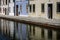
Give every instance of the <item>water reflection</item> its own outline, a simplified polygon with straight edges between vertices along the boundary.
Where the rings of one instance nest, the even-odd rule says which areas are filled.
[[[17,22],[5,20],[1,19],[0,22],[0,29],[2,33],[2,34],[6,34],[7,35],[13,40],[60,40],[60,32],[55,30],[45,29],[47,28],[41,28],[41,26],[38,26],[27,24]]]

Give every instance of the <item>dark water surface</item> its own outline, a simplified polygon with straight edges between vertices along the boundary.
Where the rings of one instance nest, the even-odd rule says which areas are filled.
[[[3,39],[5,40],[6,39],[6,40],[60,40],[60,31],[57,31],[57,30],[51,30],[51,29],[41,28],[41,26],[31,25],[31,24],[24,24],[25,23],[13,22],[13,21],[3,20],[3,19],[0,19],[0,39],[3,40]],[[4,38],[6,38],[4,39]]]

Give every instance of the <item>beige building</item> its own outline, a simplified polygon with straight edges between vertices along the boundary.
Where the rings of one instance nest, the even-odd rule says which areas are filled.
[[[29,0],[29,16],[36,17],[37,16],[36,11],[36,0]]]
[[[33,11],[33,9],[36,11],[34,12],[29,12],[30,16],[34,16],[41,17],[48,19],[54,19],[52,18],[59,19],[60,19],[59,16],[60,18],[60,0],[32,0],[32,2],[31,0],[29,4],[32,6],[33,6],[34,3],[35,5],[35,7],[33,8],[34,7],[30,7],[31,11]],[[30,11],[30,10],[29,9],[29,11]]]
[[[9,0],[8,9],[9,7],[9,14],[10,16],[14,16],[14,0]]]

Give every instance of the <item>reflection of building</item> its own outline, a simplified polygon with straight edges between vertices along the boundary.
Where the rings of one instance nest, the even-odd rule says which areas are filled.
[[[0,13],[4,15],[8,15],[8,0],[0,0]]]
[[[59,19],[60,16],[60,0],[54,0],[52,1],[52,0],[30,0],[30,12],[29,12],[31,16],[43,17],[43,18],[47,18],[47,19],[49,18],[52,19],[53,18]],[[33,7],[34,5],[33,4],[35,4],[35,7]],[[35,10],[35,12],[32,11]],[[36,3],[36,4],[35,3]]]
[[[16,7],[14,8],[16,8],[15,13],[18,17],[18,15],[23,16],[28,16],[28,0],[16,0],[15,2],[16,6],[15,4]]]
[[[9,0],[9,15],[12,15],[10,16],[14,15],[14,4],[15,0]]]

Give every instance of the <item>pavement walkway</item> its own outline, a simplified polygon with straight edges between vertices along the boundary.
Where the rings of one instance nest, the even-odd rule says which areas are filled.
[[[39,17],[28,17],[18,16],[14,16],[4,15],[0,15],[0,19],[1,17],[13,19],[22,20],[34,22],[46,23],[47,24],[60,26],[60,19],[47,19]]]

